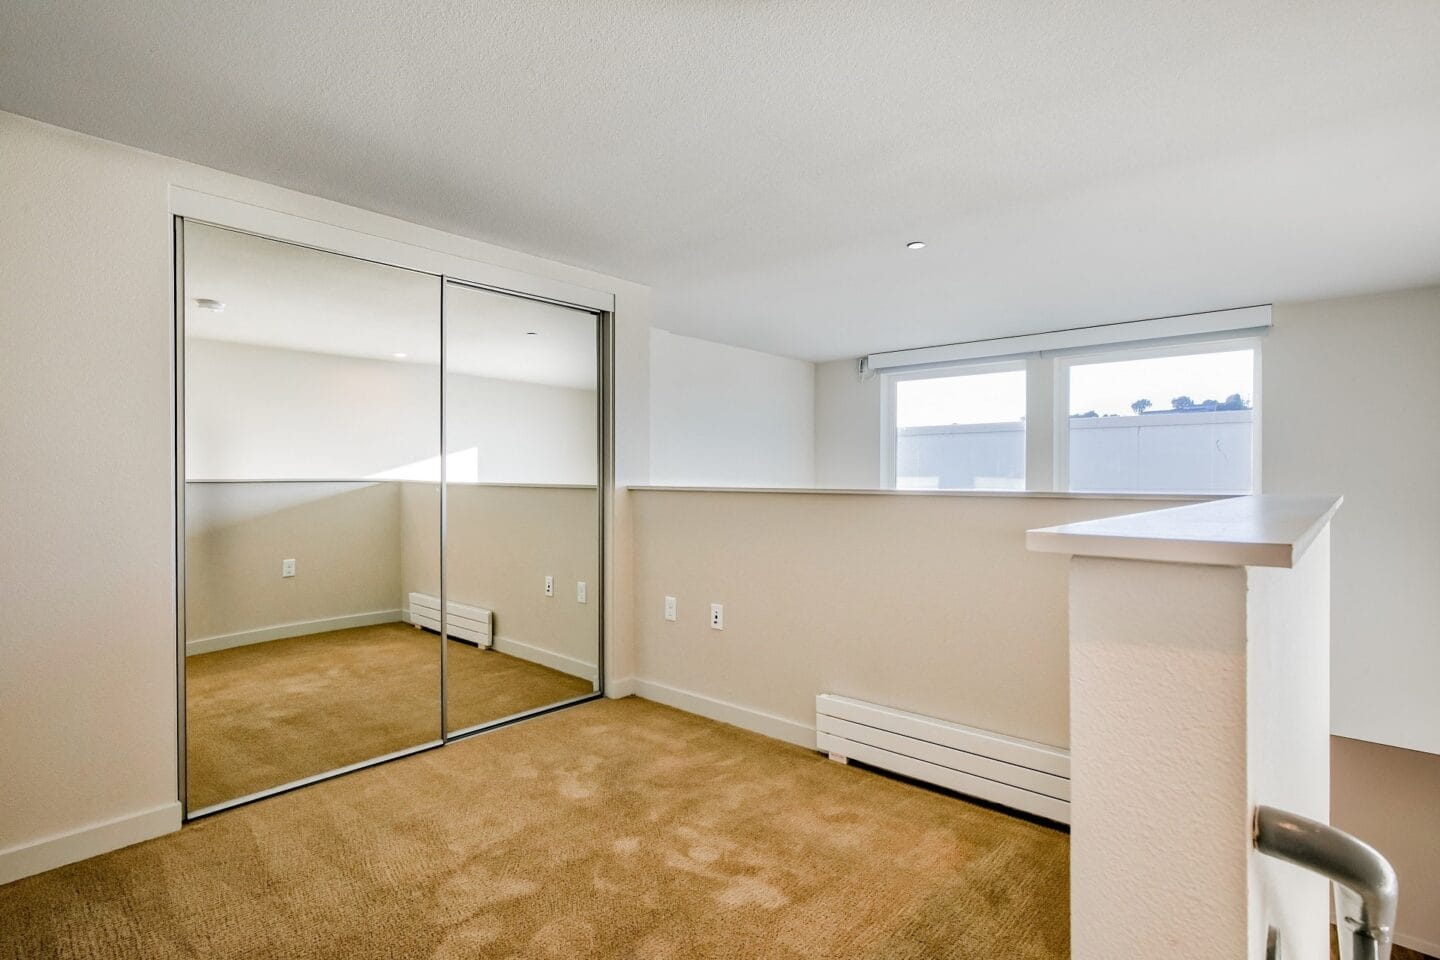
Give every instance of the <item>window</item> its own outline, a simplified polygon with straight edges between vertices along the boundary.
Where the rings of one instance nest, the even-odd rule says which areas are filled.
[[[889,375],[888,380],[893,417],[891,436],[893,451],[890,460],[892,485],[902,489],[1025,489],[1026,370],[1022,363],[985,364]]]
[[[1125,344],[1063,342],[996,359],[984,356],[935,361],[935,354],[968,346],[925,348],[870,357],[881,361],[885,467],[888,485],[901,489],[1010,490],[1219,495],[1259,492],[1261,326],[1208,335],[1158,338]],[[1014,338],[1004,348],[1033,338]]]
[[[1221,347],[1211,344],[1185,349],[1141,349],[1062,359],[1060,384],[1068,390],[1067,424],[1057,425],[1063,489],[1088,492],[1247,493],[1253,489],[1255,422],[1255,350],[1253,345]]]

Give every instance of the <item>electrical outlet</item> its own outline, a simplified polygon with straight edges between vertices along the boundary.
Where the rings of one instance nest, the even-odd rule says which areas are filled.
[[[712,603],[710,607],[710,625],[712,629],[719,630],[724,630],[723,605],[718,603]]]
[[[554,597],[554,581],[553,576],[547,575],[544,580],[544,595],[547,597]]]
[[[587,587],[586,582],[582,581],[577,582],[576,596],[577,602],[582,604],[587,602]]]
[[[296,560],[292,558],[282,560],[282,578],[293,578],[296,574]]]
[[[675,597],[671,596],[664,597],[664,619],[668,621],[676,621],[677,617],[677,602]]]

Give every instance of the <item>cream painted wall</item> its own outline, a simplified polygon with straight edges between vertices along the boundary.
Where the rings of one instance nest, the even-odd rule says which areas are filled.
[[[0,438],[11,469],[0,471],[5,551],[0,556],[0,742],[7,744],[0,796],[0,882],[177,827],[176,734],[171,231],[169,193],[172,184],[460,256],[616,294],[616,474],[625,483],[648,475],[649,291],[642,286],[0,113],[0,149],[5,168],[0,204]],[[616,631],[609,648],[624,676],[631,672],[629,589],[614,589],[606,622]],[[622,580],[631,563],[626,494],[618,495],[615,558]]]
[[[1332,717],[1336,734],[1440,754],[1440,702],[1430,694],[1440,673],[1440,644],[1435,641],[1440,612],[1440,543],[1415,531],[1440,529],[1440,499],[1431,488],[1440,463],[1440,434],[1432,426],[1440,397],[1440,286],[1374,296],[1275,305],[1272,329],[1262,342],[1262,483],[1266,493],[1344,494],[1347,502],[1334,523],[1333,674],[1345,683],[1334,699]],[[816,484],[826,487],[871,487],[881,482],[880,378],[860,383],[852,360],[816,366]]]
[[[497,649],[594,680],[599,631],[597,521],[599,506],[596,488],[480,485],[450,485],[447,503],[447,590],[452,601],[490,608]],[[401,495],[403,539],[400,551],[402,595],[417,591],[439,595],[438,484],[405,483]],[[555,596],[543,596],[544,577],[554,576]],[[587,602],[578,603],[576,583],[587,583]]]
[[[190,478],[252,479],[351,479],[383,476],[407,478],[439,477],[439,373],[434,365],[383,361],[192,338],[187,344],[187,468]],[[595,391],[451,373],[446,438],[452,453],[450,474],[464,479],[498,483],[593,483],[596,476],[596,398]]]
[[[194,645],[205,640],[282,626],[373,613],[397,613],[402,608],[400,586],[400,486],[397,482],[303,483],[186,483],[186,616],[187,642]],[[281,578],[281,561],[287,558],[296,559],[296,577]]]
[[[1355,739],[1334,741],[1332,777],[1336,823],[1375,843],[1403,873],[1401,934],[1429,953],[1440,954],[1440,927],[1415,905],[1440,903],[1440,859],[1415,855],[1440,835],[1440,820],[1432,815],[1440,758],[1440,708],[1433,693],[1440,666],[1435,624],[1440,623],[1440,545],[1424,532],[1440,529],[1440,499],[1431,488],[1440,462],[1440,434],[1432,425],[1440,396],[1440,286],[1369,296],[1274,306],[1274,326],[1262,344],[1262,473],[1265,493],[1343,493],[1346,502],[1333,523],[1332,732]],[[860,383],[849,360],[817,365],[817,484],[824,486],[870,486],[878,482],[881,426],[878,381]]]
[[[1397,871],[1400,893],[1396,928],[1398,942],[1431,956],[1440,957],[1440,756],[1338,737],[1330,740],[1333,777],[1331,815],[1333,824],[1362,838],[1385,854]]]
[[[814,364],[655,330],[651,330],[651,484],[786,487],[809,487],[815,484]]]
[[[814,695],[832,692],[1056,745],[1068,744],[1066,559],[1026,552],[1025,531],[1030,528],[1134,512],[1172,503],[1157,500],[914,493],[720,492],[642,490],[631,492],[636,504],[637,691],[646,696],[813,746]],[[725,629],[717,633],[707,625],[711,602],[724,603]],[[663,597],[678,599],[678,620],[663,620]]]

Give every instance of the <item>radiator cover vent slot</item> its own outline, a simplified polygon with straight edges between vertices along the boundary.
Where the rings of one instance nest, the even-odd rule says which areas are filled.
[[[853,760],[1062,823],[1070,823],[1070,758],[1067,750],[828,693],[816,697],[817,746],[837,760]]]

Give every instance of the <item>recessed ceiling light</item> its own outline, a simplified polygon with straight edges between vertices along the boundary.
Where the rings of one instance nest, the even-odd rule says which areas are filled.
[[[906,244],[906,249],[911,250],[919,250],[926,247],[926,243],[922,241],[911,241]]]
[[[225,309],[225,304],[221,301],[209,298],[197,298],[193,301],[198,308],[208,310],[215,312],[223,312]]]
[[[397,359],[406,359],[408,356],[408,354],[403,352],[396,352],[391,355]]]

